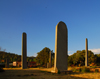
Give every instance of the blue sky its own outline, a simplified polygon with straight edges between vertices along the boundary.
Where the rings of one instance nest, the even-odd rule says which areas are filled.
[[[69,55],[74,53],[78,50],[84,50],[85,48],[85,39],[88,38],[88,48],[96,54],[96,53],[100,53],[100,1],[98,0],[0,0],[0,47],[3,49],[1,50],[6,49],[6,53],[7,52],[15,53],[21,55],[21,47],[22,33],[25,32],[27,33],[27,55],[30,56],[36,56],[36,53],[40,51],[45,47],[47,47],[54,51],[55,51],[55,28],[58,22],[61,21],[65,22],[66,26],[67,24],[68,32],[68,47]]]

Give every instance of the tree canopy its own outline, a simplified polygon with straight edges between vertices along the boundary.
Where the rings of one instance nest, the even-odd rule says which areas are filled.
[[[70,65],[74,64],[72,65],[80,65],[78,64],[83,65],[85,65],[85,50],[81,50],[83,51],[75,51],[77,52],[72,55],[68,57],[68,64]],[[89,64],[94,63],[97,61],[97,58],[92,51],[88,51],[88,62]]]
[[[38,51],[36,59],[37,63],[39,63],[41,65],[45,65],[46,66],[49,60],[49,55],[50,49],[46,47],[44,48],[39,52]]]

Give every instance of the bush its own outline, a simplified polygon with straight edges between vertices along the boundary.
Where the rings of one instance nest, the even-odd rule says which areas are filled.
[[[72,63],[71,67],[75,67],[74,63],[73,65]]]
[[[94,63],[92,63],[88,66],[96,66],[96,64]]]
[[[90,69],[85,67],[83,69],[82,67],[82,72],[90,72]]]
[[[59,69],[57,73],[60,74],[61,73]]]
[[[95,66],[89,66],[92,68],[98,68]]]
[[[83,70],[80,68],[78,68],[77,71],[80,72]]]
[[[74,67],[73,72],[81,72],[82,71],[81,68],[75,68]]]
[[[99,72],[99,70],[97,69],[95,69],[95,72]]]
[[[76,72],[76,68],[75,68],[71,71]]]

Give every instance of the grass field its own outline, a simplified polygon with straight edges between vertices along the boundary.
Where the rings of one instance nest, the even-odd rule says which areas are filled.
[[[92,72],[87,73],[83,73],[79,72],[81,73],[77,72],[79,73],[65,74],[56,74],[48,72],[49,71],[53,70],[51,69],[53,68],[46,69],[48,68],[35,68],[23,69],[23,70],[20,68],[4,68],[5,72],[0,72],[0,79],[100,79],[100,72],[90,73]]]

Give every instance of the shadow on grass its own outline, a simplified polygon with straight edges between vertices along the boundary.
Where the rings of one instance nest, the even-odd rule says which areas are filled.
[[[89,73],[91,72],[73,72],[73,71],[70,73],[61,73],[63,72],[57,73],[53,73],[46,71],[41,71],[43,70],[39,71],[42,73],[55,75],[67,75],[76,74],[80,74]],[[92,71],[91,73],[93,73]]]
[[[85,74],[82,72],[78,72],[66,73],[53,73],[46,71],[39,71],[45,74],[46,75],[50,74],[48,75],[60,76],[60,77],[63,76],[67,76],[68,79],[87,79],[89,78],[85,78],[72,76],[71,75],[81,74]],[[63,79],[67,79],[65,78],[60,78]],[[45,79],[45,78],[44,77],[44,79]]]
[[[16,79],[20,79],[18,78],[23,79],[67,79],[65,78],[70,79],[86,79],[88,78],[83,78],[79,77],[71,76],[71,74],[80,74],[82,73],[78,73],[74,72],[69,74],[60,74],[52,73],[47,71],[33,70],[5,70],[5,72],[0,74],[1,79],[8,79],[6,78],[11,79],[9,78],[14,79],[16,76]]]

